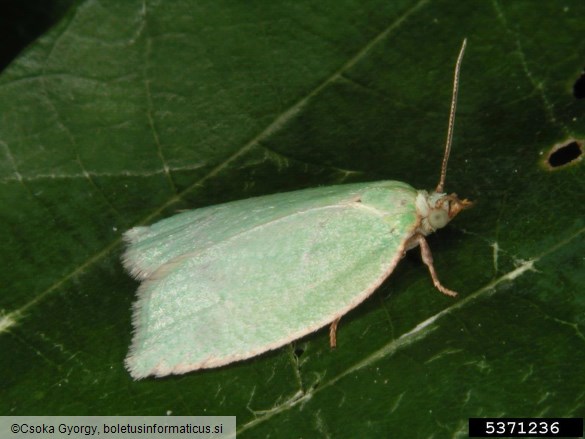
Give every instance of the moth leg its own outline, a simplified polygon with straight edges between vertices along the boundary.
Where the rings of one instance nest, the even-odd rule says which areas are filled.
[[[417,240],[420,247],[422,260],[426,264],[428,268],[435,287],[441,292],[446,295],[453,297],[457,296],[457,293],[445,287],[441,284],[439,280],[433,264],[433,259],[430,247],[425,239],[423,235],[417,235],[416,241]]]
[[[335,349],[336,345],[336,334],[338,325],[341,318],[339,318],[335,320],[330,324],[330,334],[329,332],[330,338],[330,347]]]

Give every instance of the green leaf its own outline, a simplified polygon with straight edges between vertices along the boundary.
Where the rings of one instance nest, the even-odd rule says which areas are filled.
[[[585,411],[585,217],[583,160],[551,172],[543,163],[550,148],[569,139],[584,140],[585,101],[573,98],[572,87],[585,65],[582,23],[585,7],[582,1],[549,2],[421,1],[285,1],[259,2],[200,1],[110,1],[84,1],[24,52],[0,75],[0,185],[2,292],[0,298],[0,414],[19,415],[237,415],[238,437],[466,437],[467,417],[583,416]],[[368,300],[341,320],[336,351],[329,348],[326,328],[288,347],[227,367],[165,378],[133,381],[122,365],[131,337],[130,309],[137,285],[120,267],[121,234],[133,225],[149,223],[183,209],[312,186],[383,179],[401,180],[420,188],[435,188],[447,124],[455,59],[464,36],[469,40],[462,71],[454,142],[446,188],[477,203],[429,241],[442,283],[460,292],[458,300],[442,296],[434,288],[416,249],[408,254],[385,284]]]

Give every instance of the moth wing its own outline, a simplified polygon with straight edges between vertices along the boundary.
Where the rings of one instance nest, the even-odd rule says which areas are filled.
[[[135,227],[125,233],[124,238],[128,245],[123,257],[123,263],[128,272],[140,280],[148,279],[155,271],[168,262],[184,254],[204,249],[217,244],[256,226],[297,212],[334,204],[346,203],[358,198],[364,191],[374,188],[388,188],[406,190],[413,190],[410,186],[400,182],[391,181],[371,182],[317,188],[252,198],[183,212],[160,221],[148,227]]]
[[[402,221],[390,221],[379,212],[358,202],[351,202],[317,207],[284,216],[243,231],[211,246],[178,256],[162,265],[140,286],[133,316],[134,339],[125,364],[135,379],[151,375],[160,376],[219,366],[251,357],[286,344],[326,325],[348,312],[372,293],[392,271],[404,252],[406,240],[412,235],[416,222],[413,215]]]

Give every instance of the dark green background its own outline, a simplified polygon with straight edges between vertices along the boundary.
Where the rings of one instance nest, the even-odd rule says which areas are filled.
[[[572,97],[572,86],[585,65],[584,4],[581,0],[559,2],[330,0],[322,1],[123,1],[80,1],[22,51],[0,75],[0,313],[0,415],[237,415],[240,437],[466,437],[467,417],[498,416],[583,416],[585,411],[585,191],[583,162],[551,173],[541,161],[556,143],[585,138],[585,102]],[[373,297],[341,320],[336,351],[329,350],[326,329],[258,358],[215,370],[134,382],[122,366],[131,337],[130,309],[137,285],[121,270],[121,233],[137,224],[148,223],[181,210],[257,195],[344,182],[395,179],[430,190],[437,182],[447,122],[454,62],[464,36],[469,40],[463,66],[454,145],[446,188],[477,202],[474,208],[461,214],[449,227],[429,239],[442,283],[461,293],[455,301],[436,292],[417,251],[411,252]]]

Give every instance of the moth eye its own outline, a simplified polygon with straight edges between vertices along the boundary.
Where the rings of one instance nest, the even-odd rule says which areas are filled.
[[[433,209],[430,213],[428,217],[429,223],[433,229],[438,229],[446,226],[449,221],[448,212],[442,209]]]

